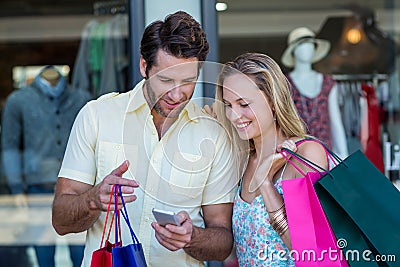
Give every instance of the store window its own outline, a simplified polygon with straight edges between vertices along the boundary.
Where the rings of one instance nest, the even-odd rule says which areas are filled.
[[[2,59],[0,63],[2,71],[0,75],[1,119],[0,218],[1,231],[0,256],[6,266],[77,266],[81,265],[85,233],[71,234],[64,236],[58,236],[51,225],[51,207],[55,183],[73,122],[80,109],[89,101],[111,91],[126,91],[127,86],[128,54],[128,28],[127,1],[64,0],[56,3],[43,0],[21,0],[17,1],[1,1],[0,6],[0,54]]]
[[[220,62],[228,62],[241,53],[253,51],[268,54],[280,65],[285,74],[290,75],[294,68],[283,63],[282,57],[288,45],[288,39],[290,32],[299,27],[305,27],[316,33],[316,38],[328,41],[330,45],[329,52],[324,57],[313,63],[313,70],[331,76],[338,86],[340,114],[346,137],[348,154],[358,149],[371,154],[371,158],[387,177],[395,183],[399,181],[400,108],[399,69],[400,26],[398,22],[400,1],[395,0],[383,1],[329,1],[320,2],[314,1],[288,2],[251,0],[246,2],[238,1],[218,1],[226,5],[223,11],[219,12]],[[368,100],[376,99],[377,105],[373,107],[368,106]],[[367,120],[368,108],[374,111]]]

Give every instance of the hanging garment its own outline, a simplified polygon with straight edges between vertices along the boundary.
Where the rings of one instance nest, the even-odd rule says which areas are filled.
[[[335,82],[330,75],[323,75],[323,81],[321,90],[318,96],[314,98],[310,98],[302,95],[292,80],[289,75],[287,77],[292,86],[292,93],[294,102],[300,116],[306,124],[308,133],[316,137],[320,140],[324,142],[329,148],[332,148],[331,124],[330,122],[328,102],[330,92],[332,88],[335,84]]]
[[[89,57],[89,40],[90,40],[89,36],[92,29],[98,22],[95,20],[90,20],[85,26],[82,32],[81,39],[77,56],[74,65],[72,75],[72,87],[88,91],[93,94],[91,84],[90,75],[90,71],[88,59]],[[95,97],[97,95],[92,95]]]
[[[72,77],[72,83],[74,87],[86,90],[92,93],[95,98],[110,92],[123,92],[127,90],[126,86],[127,82],[128,66],[128,51],[127,47],[128,33],[128,16],[119,14],[107,21],[101,22],[94,20],[89,21],[82,32],[82,39],[80,44],[79,51],[74,66]]]
[[[339,103],[344,130],[345,130],[347,145],[349,153],[352,153],[362,148],[360,141],[361,123],[361,108],[360,104],[361,94],[361,83],[355,81],[351,82],[338,82],[338,95]]]
[[[367,142],[365,150],[365,154],[372,163],[382,172],[384,172],[384,166],[381,146],[380,135],[380,128],[379,113],[378,102],[374,87],[370,85],[363,83],[362,85],[362,89],[366,94],[368,106],[368,133],[369,133]]]
[[[120,14],[118,14],[110,20],[110,24],[105,33],[109,37],[105,39],[104,48],[104,56],[101,79],[98,94],[101,95],[111,92],[117,91],[122,92],[132,88],[126,88],[129,63],[127,48],[128,24],[128,16]]]

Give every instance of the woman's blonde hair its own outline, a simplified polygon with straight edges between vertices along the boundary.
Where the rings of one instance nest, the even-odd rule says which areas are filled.
[[[292,98],[290,84],[277,63],[267,55],[258,53],[247,53],[237,57],[234,61],[226,63],[223,67],[219,75],[216,88],[216,97],[215,110],[217,117],[231,135],[231,139],[240,151],[242,153],[247,150],[247,154],[253,147],[252,140],[248,141],[241,140],[233,126],[227,118],[225,114],[225,107],[223,104],[223,85],[226,78],[235,74],[243,74],[249,77],[265,95],[273,112],[276,122],[277,129],[287,138],[294,137],[306,137],[306,132],[304,123],[298,114]]]

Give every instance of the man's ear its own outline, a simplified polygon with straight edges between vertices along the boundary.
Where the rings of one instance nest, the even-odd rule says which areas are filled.
[[[146,73],[147,63],[141,55],[140,60],[140,65],[139,63],[140,71],[140,72],[143,78],[147,79],[148,78]]]

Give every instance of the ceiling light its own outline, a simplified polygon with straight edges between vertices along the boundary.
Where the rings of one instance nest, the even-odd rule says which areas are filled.
[[[221,2],[217,2],[215,6],[216,10],[219,11],[224,11],[226,10],[228,6],[227,7],[227,3]]]

